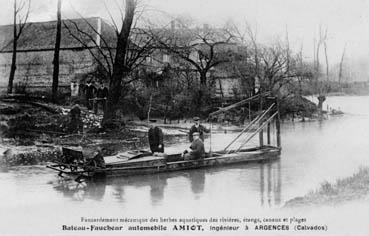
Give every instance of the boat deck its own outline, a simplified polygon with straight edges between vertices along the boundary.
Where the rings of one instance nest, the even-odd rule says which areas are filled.
[[[57,171],[61,174],[84,176],[85,177],[103,174],[105,176],[123,176],[147,174],[152,174],[164,172],[170,172],[180,170],[184,170],[209,167],[214,167],[240,163],[267,161],[275,160],[279,157],[281,149],[277,147],[269,146],[264,146],[262,147],[245,149],[237,151],[232,151],[228,152],[222,151],[212,152],[211,154],[207,153],[205,158],[194,160],[183,160],[180,154],[164,155],[166,154],[154,155],[146,151],[134,151],[117,154],[118,155],[104,157],[105,167],[93,166],[88,166],[81,164],[72,164],[58,163],[47,167]]]
[[[266,161],[278,158],[280,153],[280,148],[266,146],[258,149],[248,149],[227,153],[223,151],[213,152],[211,155],[207,153],[207,157],[195,160],[183,160],[180,154],[166,155],[162,155],[158,156],[149,154],[145,154],[138,158],[130,159],[129,155],[124,154],[120,154],[113,156],[105,157],[106,168],[101,170],[108,175],[124,175],[147,174],[180,170],[199,168],[217,166],[239,163],[262,161]]]

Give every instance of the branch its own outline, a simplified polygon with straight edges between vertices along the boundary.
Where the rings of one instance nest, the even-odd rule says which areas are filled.
[[[103,1],[104,3],[104,5],[106,9],[111,20],[115,30],[115,32],[118,38],[119,33],[119,29],[118,26],[117,26],[115,21],[110,11],[107,6],[105,1]]]
[[[108,51],[109,55],[110,62],[112,65],[114,60],[113,58],[113,54],[112,54],[110,46],[106,40],[101,33],[100,33],[92,26],[88,20],[81,16],[81,17],[84,21],[94,32],[94,33],[98,35],[106,47],[105,49]],[[93,39],[91,40],[94,41],[95,45],[99,48],[99,46],[95,40]],[[93,38],[92,36],[90,37]],[[75,24],[76,26],[76,23]]]
[[[18,23],[19,21],[18,26],[19,26],[18,31],[16,34],[16,39],[14,40],[18,40],[24,29],[27,24],[26,24],[28,20],[30,12],[30,0],[28,0],[27,9],[27,10],[24,17],[23,18],[19,16]],[[22,1],[21,5],[16,11],[16,15],[18,15],[22,10],[25,7],[26,1]],[[31,25],[31,23],[27,25]]]
[[[105,67],[104,63],[102,63],[98,57],[97,57],[93,51],[90,46],[89,46],[78,37],[72,33],[72,32],[68,26],[67,26],[65,22],[63,22],[63,23],[65,27],[68,31],[71,36],[76,40],[85,48],[89,51],[91,55],[100,66],[104,69],[107,74],[108,72],[108,74],[110,78],[112,76],[111,71],[109,66],[108,69]],[[101,52],[101,49],[98,51]]]
[[[71,20],[67,20],[73,24],[77,31],[83,35],[87,36],[93,43],[95,46],[94,48],[98,50],[101,55],[102,55],[104,59],[106,64],[107,64],[108,70],[109,75],[111,75],[111,68],[108,57],[105,54],[99,46],[93,37],[89,34],[85,32],[78,27],[77,23]],[[72,33],[66,23],[64,21],[64,26],[68,29],[69,33],[74,37],[72,38],[78,38],[78,41],[81,42],[83,41],[81,40]],[[83,42],[82,45],[87,45],[88,49],[89,48],[88,44],[87,44]],[[109,49],[108,51],[110,52]]]

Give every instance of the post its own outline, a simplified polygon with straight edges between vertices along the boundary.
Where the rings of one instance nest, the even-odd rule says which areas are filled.
[[[251,104],[249,101],[248,106],[248,118],[250,122],[251,120]]]
[[[270,123],[268,123],[267,128],[267,144],[270,145],[271,144],[270,135]]]
[[[210,147],[209,152],[211,158],[212,155],[212,120],[210,120]]]
[[[259,133],[259,146],[262,147],[263,145],[263,129],[261,129]],[[260,92],[259,103],[259,112],[261,112],[263,107],[263,105],[262,96]],[[260,119],[259,123],[259,127],[261,127],[263,123],[263,119]]]
[[[61,0],[58,0],[57,9],[57,17],[56,36],[54,52],[54,57],[52,63],[53,63],[53,67],[52,88],[52,102],[57,103],[58,98],[58,94],[59,74],[60,61],[59,57],[60,53],[61,35]]]
[[[276,100],[276,106],[278,114],[277,113],[276,120],[276,135],[277,143],[277,147],[281,147],[281,143],[280,130],[280,118],[279,105],[279,101],[277,97]]]

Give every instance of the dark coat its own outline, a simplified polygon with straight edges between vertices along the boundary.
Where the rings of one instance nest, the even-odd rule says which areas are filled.
[[[210,131],[210,129],[208,129],[202,125],[200,123],[198,128],[194,125],[190,128],[189,137],[189,141],[192,142],[193,140],[193,133],[195,132],[199,132],[200,136],[200,138],[203,142],[204,140],[204,132],[207,133],[211,132]]]
[[[103,88],[99,88],[97,91],[97,97],[100,98],[107,98],[108,96],[108,88],[104,87]]]
[[[158,127],[153,127],[149,129],[148,134],[148,139],[151,151],[154,152],[164,152],[163,135],[163,134],[162,130]],[[157,146],[161,145],[162,147],[160,148]]]
[[[81,116],[81,110],[79,106],[77,105],[75,105],[70,111],[70,122],[69,126],[70,132],[75,133],[79,132],[77,131],[83,132],[83,122]]]
[[[86,85],[85,88],[85,93],[86,99],[90,99],[93,98],[96,92],[96,89],[94,85],[90,84],[91,85]]]

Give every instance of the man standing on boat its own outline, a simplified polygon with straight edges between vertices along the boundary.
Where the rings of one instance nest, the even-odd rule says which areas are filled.
[[[193,119],[195,123],[190,129],[189,136],[189,141],[192,142],[194,141],[193,135],[196,131],[197,132],[199,133],[199,137],[204,143],[204,132],[207,133],[211,132],[210,131],[210,129],[208,129],[202,125],[200,123],[200,118],[198,117],[194,117]]]
[[[193,142],[191,143],[190,150],[191,151],[185,150],[182,155],[185,161],[186,160],[194,160],[201,159],[205,157],[205,151],[204,144],[200,136],[200,133],[198,132],[193,132],[192,134],[193,138]]]
[[[163,134],[162,129],[156,126],[155,125],[156,120],[150,120],[149,122],[149,126],[150,128],[148,132],[148,138],[150,149],[152,153],[158,152],[160,153],[164,153]]]

